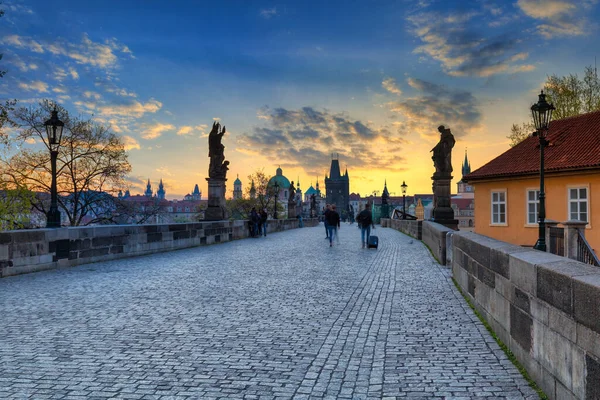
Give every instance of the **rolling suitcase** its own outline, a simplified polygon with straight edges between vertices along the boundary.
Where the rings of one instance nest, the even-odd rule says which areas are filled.
[[[372,235],[370,235],[368,241],[368,248],[373,248],[377,249],[378,247],[378,236]]]

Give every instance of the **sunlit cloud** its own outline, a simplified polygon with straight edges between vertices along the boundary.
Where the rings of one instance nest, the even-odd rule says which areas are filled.
[[[403,93],[402,92],[398,87],[394,78],[387,78],[382,81],[382,87],[392,94],[400,95]]]
[[[33,81],[29,83],[20,82],[18,86],[22,89],[28,91],[33,91],[41,93],[47,93],[48,91],[48,84],[44,82],[40,81]]]
[[[3,37],[2,42],[6,45],[12,46],[18,48],[24,48],[36,53],[44,53],[44,49],[40,43],[30,38],[24,37],[17,35],[11,35]]]
[[[538,33],[548,39],[560,36],[577,36],[584,35],[589,33],[589,21],[586,17],[586,12],[598,2],[595,0],[581,0],[577,1],[559,0],[518,0],[517,4],[520,9],[528,16],[535,19],[548,21],[548,23],[542,23],[537,26]]]
[[[162,133],[167,131],[174,130],[175,126],[171,124],[155,123],[151,125],[145,125],[143,128],[143,132],[139,135],[144,139],[151,140],[160,137]]]
[[[206,134],[206,131],[208,127],[208,125],[204,124],[199,124],[201,125],[191,126],[180,126],[177,132],[177,135],[183,136],[187,135],[191,135],[195,133],[200,133],[198,134],[202,135]]]
[[[403,169],[399,164],[403,159],[397,155],[403,147],[406,141],[397,132],[384,127],[376,127],[371,124],[352,119],[344,113],[332,113],[326,110],[316,110],[310,106],[295,110],[289,110],[282,108],[271,109],[266,107],[260,110],[261,121],[268,125],[255,127],[251,132],[240,135],[235,151],[249,155],[265,157],[272,162],[281,162],[281,155],[285,154],[287,166],[301,168],[309,174],[322,173],[327,167],[331,153],[339,153],[346,158],[349,167],[359,168],[370,167],[374,168],[383,167],[393,170]],[[380,152],[381,148],[386,148],[386,152]]]
[[[107,116],[125,116],[138,118],[147,113],[155,113],[162,107],[162,103],[151,98],[147,103],[143,103],[136,100],[125,104],[111,104],[99,105],[97,108],[100,113]]]
[[[140,150],[140,146],[137,140],[134,138],[130,136],[123,136],[124,147],[126,151],[127,151],[135,149]]]

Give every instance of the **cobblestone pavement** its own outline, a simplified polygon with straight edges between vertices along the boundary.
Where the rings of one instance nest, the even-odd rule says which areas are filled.
[[[394,230],[379,227],[374,233],[381,237],[378,251],[360,249],[360,233],[356,226],[342,225],[339,245],[330,248],[321,225],[223,244],[0,279],[0,399],[186,399],[242,398],[246,399],[323,398],[357,399],[376,398],[538,398],[478,321],[450,281],[449,270],[437,265],[423,244]]]

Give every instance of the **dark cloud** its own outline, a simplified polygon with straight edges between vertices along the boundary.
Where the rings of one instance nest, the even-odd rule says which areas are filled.
[[[398,124],[400,132],[417,132],[425,136],[437,136],[437,126],[444,124],[450,126],[455,136],[463,136],[479,126],[481,121],[481,113],[479,109],[477,100],[470,92],[451,88],[418,79],[408,78],[408,84],[419,92],[416,96],[410,97],[403,101],[389,103],[389,108],[393,111],[400,114],[402,121]]]
[[[296,110],[262,108],[259,113],[259,118],[264,119],[267,126],[256,127],[250,132],[240,136],[237,150],[264,156],[269,160],[279,164],[284,161],[288,167],[302,168],[309,174],[323,174],[329,166],[332,153],[339,153],[342,165],[348,165],[348,169],[361,167],[384,168],[391,170],[402,170],[402,158],[389,151],[400,151],[405,142],[400,133],[392,131],[386,127],[375,127],[354,119],[343,113],[332,113],[326,110],[316,110],[311,107],[303,107]]]
[[[503,73],[512,73],[532,70],[534,66],[523,63],[528,58],[528,54],[522,50],[522,42],[516,33],[491,35],[487,29],[466,28],[476,26],[475,19],[483,24],[484,20],[480,14],[476,12],[443,15],[435,12],[424,12],[408,17],[412,33],[421,40],[422,45],[416,48],[414,52],[424,54],[441,62],[446,73],[455,76],[475,76],[486,77]],[[501,18],[498,13],[494,18]]]

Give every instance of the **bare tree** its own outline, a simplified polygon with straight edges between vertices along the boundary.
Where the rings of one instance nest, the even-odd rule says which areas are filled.
[[[124,188],[124,178],[131,169],[122,139],[104,126],[91,120],[71,117],[67,111],[50,100],[44,100],[35,108],[18,107],[10,113],[10,120],[17,128],[13,139],[19,143],[37,143],[37,147],[22,146],[17,153],[9,157],[2,157],[1,164],[2,181],[9,185],[25,188],[29,191],[39,193],[49,193],[51,184],[50,149],[44,125],[54,107],[58,109],[59,117],[65,124],[62,140],[59,149],[57,167],[57,185],[59,197],[59,207],[66,215],[71,226],[109,222],[116,207],[113,200],[117,191]],[[45,214],[50,206],[46,196],[38,196],[32,207]]]

